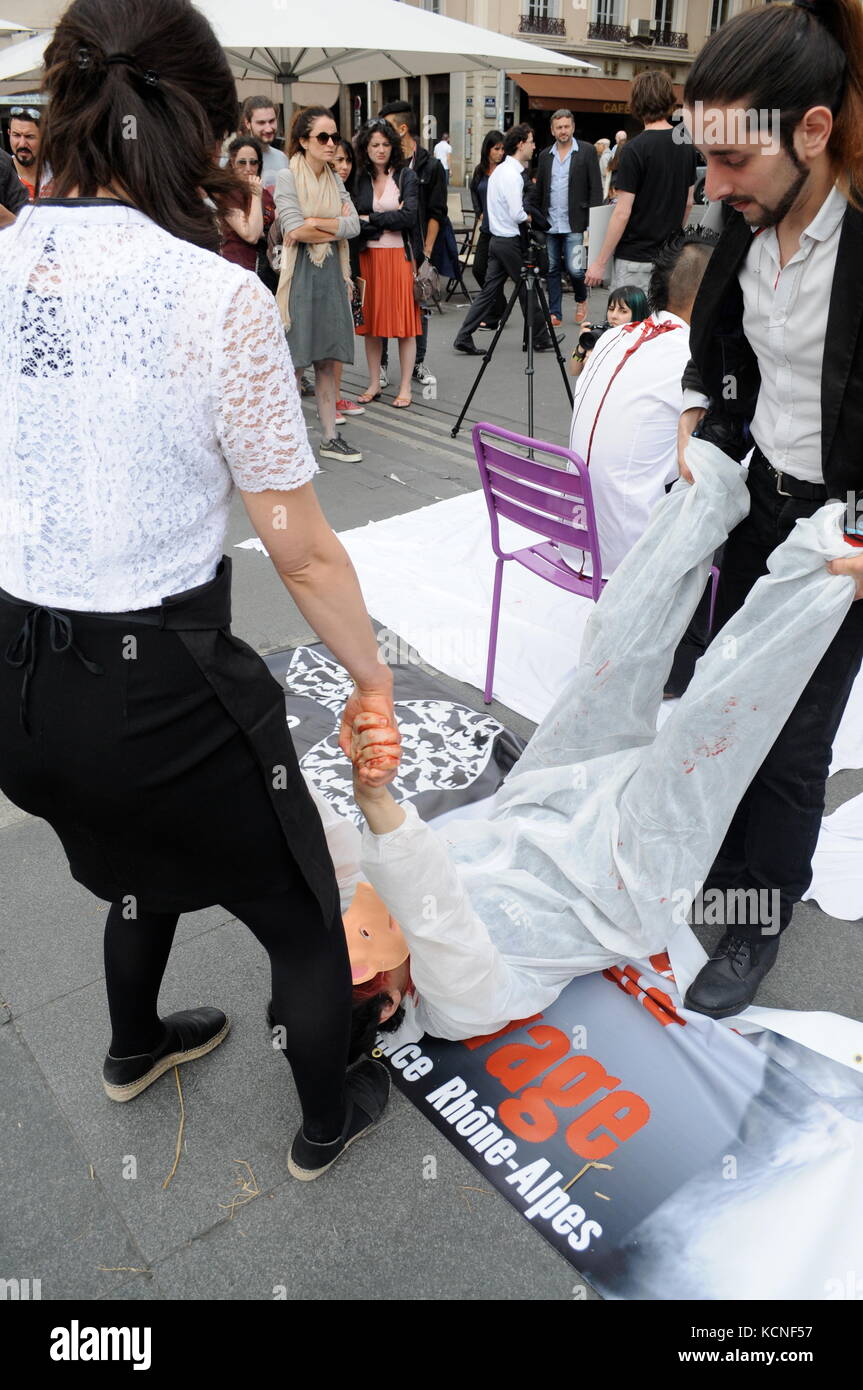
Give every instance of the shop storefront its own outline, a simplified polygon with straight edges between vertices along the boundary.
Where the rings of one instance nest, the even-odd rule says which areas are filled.
[[[510,75],[516,85],[519,105],[516,119],[528,122],[535,130],[538,149],[551,142],[550,121],[552,113],[560,107],[569,109],[575,116],[577,137],[593,142],[604,137],[613,140],[616,130],[624,130],[632,136],[642,128],[641,123],[632,115],[629,105],[630,80],[573,76],[556,77],[543,75],[514,73]],[[674,85],[675,95],[682,101],[682,86]]]

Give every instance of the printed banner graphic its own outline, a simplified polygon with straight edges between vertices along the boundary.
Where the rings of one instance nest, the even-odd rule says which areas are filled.
[[[702,1016],[682,1011],[667,954],[646,961],[575,979],[544,1014],[514,1023],[495,1036],[450,1043],[429,1038],[399,1046],[382,1034],[378,1044],[402,1092],[513,1206],[607,1299],[863,1299],[863,1075],[769,1029],[745,1036]],[[452,700],[442,682],[409,664],[395,668],[395,701],[405,743],[405,768],[394,792],[414,799],[424,819],[465,813],[492,794],[520,752],[521,742],[492,719]],[[336,729],[351,682],[326,649],[318,645],[267,657],[272,673],[287,685],[286,710],[303,767],[340,812],[354,816],[348,765],[337,749]]]

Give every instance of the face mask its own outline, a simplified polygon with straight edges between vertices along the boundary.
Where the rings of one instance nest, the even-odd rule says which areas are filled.
[[[393,969],[408,958],[409,948],[400,927],[391,917],[385,905],[369,883],[359,882],[352,904],[343,915],[343,919],[354,985],[366,982],[381,972]]]

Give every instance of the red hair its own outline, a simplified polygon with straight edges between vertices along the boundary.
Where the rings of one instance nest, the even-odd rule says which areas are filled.
[[[389,993],[386,978],[386,972],[379,972],[369,980],[353,985],[353,998],[355,1005],[375,997],[381,993]],[[408,959],[408,980],[405,994],[412,994],[414,990],[413,982],[410,976],[410,965]]]
[[[355,1002],[359,1002],[374,998],[378,994],[386,991],[384,972],[380,972],[368,980],[353,986],[353,994]]]

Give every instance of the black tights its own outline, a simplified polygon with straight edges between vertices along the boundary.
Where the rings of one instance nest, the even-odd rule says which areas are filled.
[[[315,898],[302,879],[294,889],[274,898],[227,903],[223,907],[247,925],[270,956],[274,1021],[283,1029],[284,1052],[292,1070],[302,1108],[304,1133],[310,1140],[327,1141],[341,1133],[345,1112],[344,1086],[350,1034],[351,978],[344,932],[338,911],[328,931]],[[123,904],[113,903],[107,917],[104,943],[107,993],[112,1027],[111,1056],[122,1057],[148,1052],[165,1037],[157,1011],[158,996],[179,915],[138,911],[137,917],[125,917]]]

